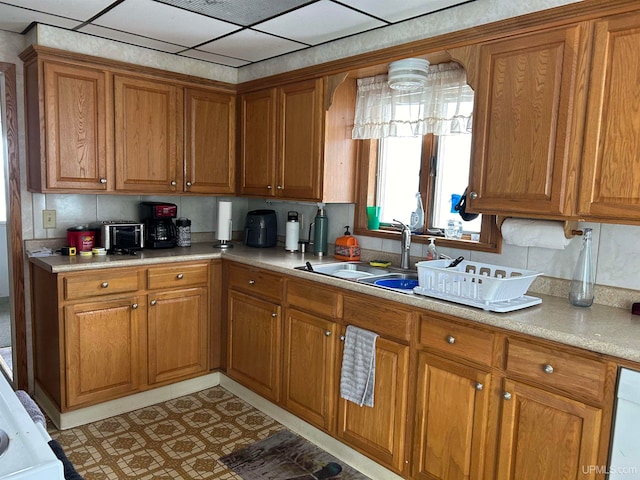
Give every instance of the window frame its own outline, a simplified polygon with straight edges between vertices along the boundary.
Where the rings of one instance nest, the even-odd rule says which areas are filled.
[[[396,240],[400,240],[401,233],[394,228],[381,225],[380,230],[368,230],[367,225],[366,205],[376,205],[376,184],[379,144],[377,139],[358,140],[356,197],[353,234]],[[412,242],[428,244],[428,237],[435,237],[437,245],[443,247],[495,253],[501,253],[500,233],[497,225],[495,216],[483,214],[479,241],[471,241],[469,234],[464,234],[462,239],[448,239],[441,235],[427,233],[412,235]],[[429,216],[432,210],[432,195],[435,179],[430,173],[431,165],[431,158],[435,155],[436,139],[434,135],[428,134],[423,137],[422,170],[426,168],[429,173],[421,173],[420,180],[420,189],[425,205],[425,228],[429,221]]]

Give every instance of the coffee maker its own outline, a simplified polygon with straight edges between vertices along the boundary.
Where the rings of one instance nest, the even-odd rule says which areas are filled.
[[[169,203],[157,202],[140,202],[140,216],[141,220],[144,224],[145,237],[144,242],[145,248],[172,248],[176,246],[177,232],[173,220],[177,215],[177,205]]]

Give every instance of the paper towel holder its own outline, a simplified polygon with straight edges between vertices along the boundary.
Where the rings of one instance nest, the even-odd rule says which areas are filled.
[[[579,236],[583,235],[584,231],[578,228],[578,222],[573,220],[565,220],[563,226],[565,238],[570,239],[575,236]],[[502,216],[496,216],[496,223],[500,231],[504,220],[509,217]]]

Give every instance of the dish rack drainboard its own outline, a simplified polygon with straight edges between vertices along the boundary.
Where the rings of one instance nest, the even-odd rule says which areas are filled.
[[[535,278],[542,274],[534,271],[518,269],[476,262],[464,261],[452,268],[447,268],[451,261],[447,260],[417,262],[419,285],[414,288],[414,293],[496,312],[509,312],[542,303],[540,298],[524,295]]]

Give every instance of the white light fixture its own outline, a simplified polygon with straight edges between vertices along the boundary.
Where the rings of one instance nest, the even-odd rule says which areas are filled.
[[[389,65],[388,78],[388,84],[390,88],[398,90],[415,90],[421,88],[425,85],[428,71],[429,62],[425,59],[413,58],[409,58],[393,62]]]

